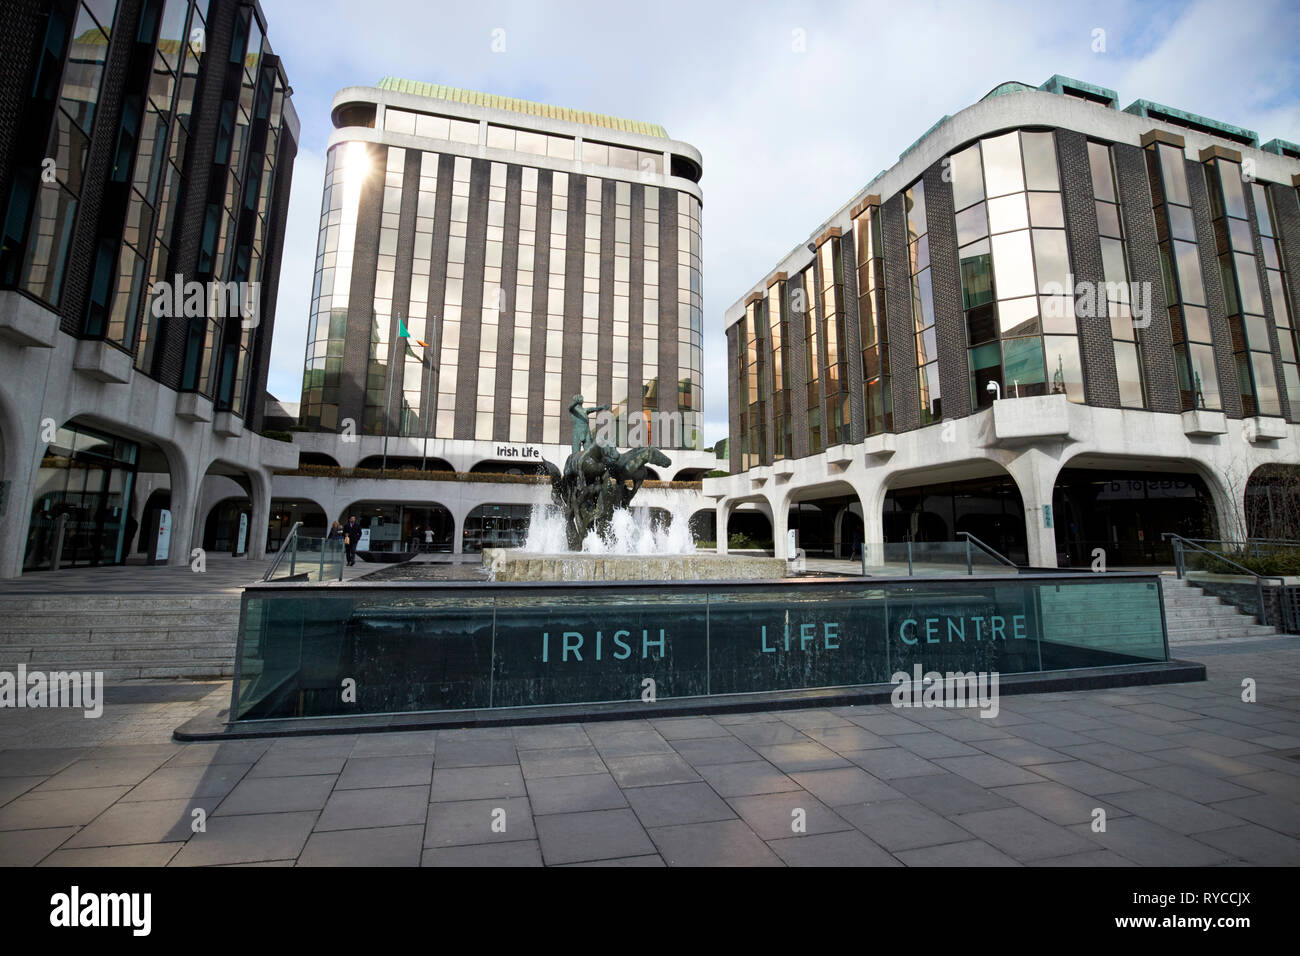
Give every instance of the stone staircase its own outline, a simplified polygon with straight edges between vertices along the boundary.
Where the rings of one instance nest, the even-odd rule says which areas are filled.
[[[1282,633],[1277,627],[1258,624],[1255,617],[1242,611],[1183,579],[1168,575],[1162,578],[1168,638],[1170,645],[1228,639],[1265,636]]]
[[[24,663],[30,670],[101,671],[107,681],[140,678],[221,678],[233,675],[241,596],[237,591],[204,595],[7,594],[0,597],[0,670],[11,670]]]

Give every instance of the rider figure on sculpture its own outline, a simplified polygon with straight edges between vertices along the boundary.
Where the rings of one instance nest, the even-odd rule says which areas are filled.
[[[568,407],[573,423],[571,451],[562,473],[552,462],[542,460],[550,478],[553,500],[565,513],[567,542],[571,550],[581,550],[583,541],[593,528],[602,536],[607,531],[614,511],[619,508],[626,508],[646,477],[648,464],[666,468],[672,462],[655,447],[632,449],[620,455],[614,446],[594,439],[589,420],[592,414],[610,410],[610,405],[585,406],[582,394],[574,396]]]

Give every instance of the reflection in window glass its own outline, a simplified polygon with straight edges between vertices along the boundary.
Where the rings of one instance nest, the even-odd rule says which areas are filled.
[[[1030,190],[1059,191],[1059,181],[1053,134],[1049,132],[1021,132],[1021,141],[1025,166],[1025,187]]]
[[[1183,409],[1205,408],[1217,410],[1221,408],[1219,383],[1213,359],[1213,349],[1208,320],[1203,277],[1191,211],[1183,149],[1176,146],[1152,143],[1146,147],[1147,164],[1169,314]]]
[[[995,197],[1014,192],[1022,191],[1025,187],[1019,147],[1019,133],[1013,132],[981,141],[981,146],[986,187],[988,197]]]
[[[984,198],[984,192],[979,145],[976,143],[951,157],[951,171],[955,210],[963,210]]]
[[[1011,298],[1036,294],[1030,236],[1026,229],[1017,232],[994,236],[992,242],[994,269],[998,298]]]
[[[1014,131],[979,141],[951,157],[960,271],[968,341],[971,397],[974,407],[985,407],[995,399],[988,383],[997,383],[1004,398],[1027,397],[1053,391],[1080,403],[1084,398],[1077,341],[1077,325],[1070,288],[1070,266],[1053,132]],[[1059,387],[1051,389],[1043,370],[1055,363]],[[1041,332],[1051,332],[1053,355],[1046,355]]]
[[[916,364],[918,377],[920,422],[922,426],[934,423],[942,418],[942,399],[938,368],[937,353],[934,347],[934,309],[931,276],[929,265],[928,230],[924,183],[919,181],[904,193],[912,277],[912,317],[917,336]]]
[[[1270,332],[1251,229],[1247,217],[1242,165],[1217,156],[1207,164],[1206,169],[1220,269],[1236,367],[1243,415],[1282,415]],[[1285,299],[1282,295],[1282,315],[1275,311],[1279,339],[1290,332],[1285,325]],[[1261,244],[1272,243],[1261,229]],[[1255,194],[1257,202],[1264,198]]]
[[[1300,418],[1300,372],[1297,365],[1296,330],[1293,323],[1294,311],[1289,296],[1286,269],[1287,261],[1280,234],[1276,226],[1276,215],[1271,188],[1262,183],[1253,181],[1251,188],[1254,212],[1263,252],[1266,278],[1282,368],[1281,390],[1286,396],[1291,420]]]

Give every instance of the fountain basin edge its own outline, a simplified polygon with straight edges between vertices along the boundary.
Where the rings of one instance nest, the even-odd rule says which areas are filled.
[[[785,559],[766,556],[717,554],[708,552],[680,555],[629,555],[578,553],[539,554],[515,549],[485,548],[482,553],[483,565],[495,582],[556,581],[738,581],[783,579],[786,575]]]

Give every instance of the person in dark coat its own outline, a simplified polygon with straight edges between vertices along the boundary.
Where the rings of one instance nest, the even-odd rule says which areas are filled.
[[[348,566],[354,566],[357,547],[361,534],[361,528],[355,515],[350,517],[343,530],[345,541],[346,562]]]

